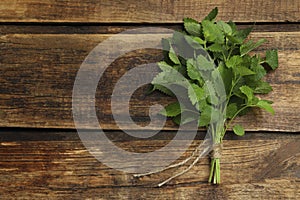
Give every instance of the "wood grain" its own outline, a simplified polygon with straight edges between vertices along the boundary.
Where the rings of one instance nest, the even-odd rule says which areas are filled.
[[[0,82],[0,126],[9,127],[32,127],[55,128],[74,128],[72,113],[72,90],[76,74],[81,64],[90,51],[99,43],[108,38],[108,34],[5,34],[0,36],[1,60],[0,69],[1,73]],[[300,56],[300,32],[255,32],[251,37],[256,40],[263,37],[269,39],[268,43],[258,50],[258,54],[267,48],[278,48],[280,68],[273,73],[269,74],[267,78],[275,89],[267,98],[274,101],[276,115],[272,116],[264,112],[256,110],[253,114],[238,120],[249,130],[292,131],[300,131],[299,105],[300,101],[299,72]],[[110,102],[110,97],[115,84],[121,76],[129,70],[142,64],[154,62],[161,60],[161,52],[157,50],[145,49],[131,52],[117,59],[108,69],[100,80],[96,96],[97,114],[103,129],[118,129],[111,115]],[[146,96],[146,88],[141,88],[135,92],[131,99],[130,110],[133,119],[142,126],[149,122],[148,110],[149,106],[157,103],[165,105],[171,100],[158,93]],[[165,129],[178,129],[171,122],[167,122]],[[137,36],[123,35],[130,41],[134,41]],[[152,33],[143,35],[147,37],[156,37],[160,35]],[[129,124],[127,129],[132,129]]]
[[[299,7],[300,9],[300,2],[297,0],[279,0],[275,1],[269,0],[247,0],[243,1],[233,0],[219,0],[215,1],[205,0],[200,1],[194,0],[177,0],[179,1],[169,0],[164,1],[152,0],[143,1],[127,0],[114,1],[106,0],[92,0],[88,1],[72,0],[61,1],[57,0],[46,0],[42,1],[34,0],[3,0],[0,4],[0,22],[67,22],[75,22],[88,23],[86,22],[107,23],[123,22],[130,23],[174,23],[181,22],[184,17],[192,17],[200,20],[207,15],[210,10],[217,6],[220,11],[219,18],[225,20],[231,20],[239,22],[299,22],[300,18]]]
[[[82,199],[113,200],[121,200],[134,199],[139,200],[150,199],[163,200],[167,199],[182,200],[248,200],[266,199],[268,200],[275,199],[286,199],[295,200],[299,199],[299,183],[287,181],[276,180],[274,181],[268,181],[265,183],[256,183],[236,184],[224,185],[216,187],[213,187],[205,185],[193,184],[189,186],[183,185],[173,186],[162,188],[134,187],[114,187],[110,188],[104,187],[100,187],[84,186],[79,188],[77,187],[54,188],[46,189],[39,187],[34,188],[31,190],[24,190],[24,188],[9,189],[0,195],[0,197],[3,197],[8,200],[23,199],[74,199],[78,200]]]
[[[194,199],[231,200],[274,199],[300,199],[300,72],[300,0],[218,0],[214,1],[208,0],[148,0],[144,1],[128,0],[91,0],[87,1],[75,0],[1,0],[0,5],[0,125],[0,183],[0,199],[102,199],[173,199],[177,200]],[[157,184],[185,167],[173,169],[138,179],[127,173],[110,168],[99,161],[86,149],[75,130],[72,112],[72,93],[74,81],[81,64],[85,58],[95,46],[117,33],[135,28],[156,26],[178,30],[182,29],[182,17],[191,17],[200,20],[215,6],[219,7],[218,19],[236,21],[240,29],[258,22],[251,37],[256,40],[266,38],[270,41],[255,52],[261,53],[267,49],[275,48],[279,50],[279,69],[265,77],[273,85],[274,91],[264,98],[274,101],[275,117],[256,109],[250,114],[237,120],[246,127],[247,135],[239,137],[230,132],[226,134],[221,162],[221,185],[214,186],[207,183],[209,172],[209,157],[203,158],[187,173],[173,180],[164,187],[156,188]],[[98,85],[96,96],[96,107],[98,119],[108,138],[117,146],[127,151],[145,154],[159,149],[168,144],[174,137],[177,127],[171,122],[167,120],[163,131],[150,138],[144,139],[132,137],[122,132],[114,121],[110,107],[111,93],[116,83],[126,72],[143,64],[156,62],[162,59],[161,50],[149,49],[140,49],[126,54],[115,60],[105,72]],[[146,96],[147,86],[136,90],[130,101],[130,113],[132,118],[138,125],[145,126],[150,122],[148,109],[151,105],[158,104],[165,105],[174,100],[157,92]],[[187,150],[176,162],[180,161],[191,155],[193,149],[203,141],[206,132],[200,130],[189,148],[183,149],[184,140],[177,140],[173,151]],[[158,38],[166,36],[159,32],[145,31],[138,36]],[[129,160],[115,160],[115,164],[126,163],[130,169],[138,169],[142,167]],[[136,35],[129,35],[120,36],[120,40],[129,41],[134,45],[138,43]],[[170,160],[169,157],[157,156],[153,161],[153,166],[160,166],[162,161]],[[115,156],[111,147],[97,153],[108,153],[112,158]],[[115,56],[116,52],[103,52],[109,57]],[[134,83],[142,77],[132,77]],[[125,128],[132,130],[132,126],[127,123]],[[124,109],[119,109],[120,115],[124,115]],[[144,131],[134,130],[142,136]],[[99,141],[101,146],[105,141]],[[155,126],[151,129],[159,129]]]
[[[0,34],[62,34],[114,34],[118,33],[132,29],[137,28],[147,27],[166,28],[179,31],[182,30],[183,26],[182,22],[174,24],[120,24],[114,25],[105,23],[100,25],[98,24],[87,24],[83,25],[73,24],[60,24],[38,23],[34,24],[30,23],[26,24],[12,24],[14,23],[2,24],[0,27]],[[253,32],[300,32],[300,23],[279,23],[275,24],[269,23],[264,23],[260,24],[256,24],[253,28]],[[240,23],[236,23],[238,28],[238,29],[242,29],[250,27],[248,24]]]
[[[300,199],[300,192],[299,175],[300,169],[300,135],[293,134],[252,133],[240,138],[229,133],[224,142],[223,156],[221,160],[222,185],[215,187],[207,184],[209,169],[208,158],[202,159],[192,170],[172,181],[166,186],[162,188],[155,188],[155,185],[180,169],[171,170],[147,177],[136,179],[129,174],[111,169],[95,159],[85,148],[75,133],[71,131],[67,132],[28,130],[21,130],[15,131],[2,129],[0,135],[0,199],[59,199],[63,198],[74,199],[185,199],[291,199]],[[120,132],[111,132],[106,133],[116,145],[127,151],[140,152],[148,152],[160,148],[169,142],[175,132],[163,132],[158,136],[151,139],[133,139]],[[194,146],[202,142],[203,134],[199,133],[191,147],[178,161],[190,155]]]

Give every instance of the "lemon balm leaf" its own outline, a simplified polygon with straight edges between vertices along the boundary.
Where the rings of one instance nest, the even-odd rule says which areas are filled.
[[[278,66],[278,51],[276,50],[267,50],[266,55],[266,62],[273,70],[277,68]]]
[[[159,113],[161,114],[168,117],[174,117],[180,114],[181,112],[181,107],[179,103],[177,102],[173,103],[172,103],[165,107],[165,109],[164,109]]]
[[[216,7],[203,19],[207,20],[212,21],[217,17],[218,13],[218,8]]]
[[[255,43],[251,40],[250,40],[246,43],[241,46],[240,49],[241,56],[247,55],[246,54],[260,46],[268,40],[264,39],[260,39],[259,41]]]
[[[239,136],[243,136],[245,133],[244,128],[240,125],[235,125],[233,128],[234,133]]]
[[[274,109],[273,108],[269,102],[265,100],[260,100],[256,105],[261,108],[274,115],[275,113]]]
[[[201,27],[200,23],[195,20],[191,18],[184,18],[183,23],[184,21],[184,27],[185,29],[190,35],[195,36],[201,36]]]

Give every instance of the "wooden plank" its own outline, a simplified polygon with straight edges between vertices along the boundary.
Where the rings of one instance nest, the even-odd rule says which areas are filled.
[[[1,60],[0,69],[1,73],[0,82],[0,126],[9,127],[32,127],[55,128],[74,128],[72,117],[72,90],[76,74],[85,57],[96,45],[106,39],[110,35],[104,34],[7,34],[0,36]],[[277,114],[272,116],[265,112],[257,111],[253,114],[239,120],[248,130],[299,131],[300,127],[299,109],[300,95],[299,79],[300,49],[300,32],[256,32],[250,36],[256,39],[263,37],[270,41],[257,52],[269,48],[278,48],[280,67],[276,72],[269,74],[267,78],[275,89],[267,98],[274,101],[274,106]],[[141,64],[155,62],[162,59],[160,50],[138,50],[125,55],[115,61],[108,69],[99,83],[99,89],[96,95],[98,116],[103,129],[118,129],[112,117],[110,107],[110,97],[114,86],[118,79],[127,71]],[[131,99],[131,113],[133,118],[142,125],[149,123],[148,110],[149,106],[155,104],[167,104],[171,99],[157,93],[147,96],[145,88],[138,90]],[[177,129],[171,122],[167,122],[165,129]],[[159,34],[146,34],[145,37],[158,37]],[[135,36],[126,35],[127,39],[135,39]]]
[[[110,188],[102,187],[89,187],[85,186],[78,188],[79,187],[67,188],[59,188],[44,189],[40,187],[33,188],[32,190],[23,188],[9,189],[4,192],[0,196],[8,200],[25,199],[82,199],[121,200],[133,199],[142,200],[152,199],[161,200],[169,199],[176,200],[237,200],[276,199],[281,199],[298,200],[300,196],[299,193],[299,182],[294,182],[277,180],[275,181],[268,181],[265,183],[256,183],[240,184],[224,185],[216,187],[211,187],[199,185],[193,185],[189,186],[181,185],[162,188],[134,187],[114,187]]]
[[[136,28],[146,27],[167,28],[175,30],[182,30],[183,26],[183,23],[177,24],[120,24],[116,25],[104,24],[98,25],[100,24],[80,25],[75,24],[61,25],[57,24],[55,25],[44,23],[40,23],[36,24],[20,24],[16,25],[12,24],[0,25],[0,34],[115,34],[124,31]],[[300,31],[300,23],[279,23],[277,24],[256,24],[253,28],[253,32],[296,32]],[[238,29],[242,29],[250,27],[248,25],[242,24],[237,22]]]
[[[209,0],[196,1],[198,0],[160,1],[155,0],[143,1],[128,0],[116,1],[103,0],[83,1],[78,0],[56,1],[46,0],[42,1],[34,0],[24,0],[20,1],[14,0],[3,0],[0,4],[0,22],[80,22],[113,23],[117,22],[138,23],[174,23],[181,22],[183,17],[192,17],[201,20],[209,11],[215,7],[219,7],[220,13],[219,18],[225,20],[233,20],[239,22],[299,22],[300,18],[299,7],[300,9],[300,2],[297,0],[278,0],[275,2],[271,0],[244,0],[246,1],[219,0],[212,2]]]
[[[187,173],[171,181],[167,186],[155,189],[155,185],[180,169],[171,170],[147,177],[136,179],[129,174],[112,169],[100,163],[85,148],[74,131],[65,132],[30,130],[13,131],[9,130],[0,130],[0,199],[34,199],[38,198],[57,199],[65,198],[72,199],[173,199],[300,199],[299,173],[300,169],[300,134],[250,133],[241,138],[230,133],[224,141],[223,157],[221,159],[221,168],[222,184],[218,187],[207,184],[209,169],[209,158],[204,158]],[[162,132],[160,136],[144,140],[137,138],[133,139],[120,132],[108,132],[107,134],[116,145],[127,151],[142,152],[149,152],[162,147],[168,143],[176,132]],[[190,155],[194,146],[202,142],[203,134],[199,133],[192,145],[178,161]]]

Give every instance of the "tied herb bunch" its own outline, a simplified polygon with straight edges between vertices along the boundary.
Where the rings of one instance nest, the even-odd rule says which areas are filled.
[[[166,87],[166,85],[178,85],[183,91],[183,98],[189,99],[192,106],[196,108],[199,115],[195,118],[194,112],[189,110],[188,106],[183,105],[178,102],[167,105],[161,114],[172,118],[174,122],[181,125],[196,120],[199,127],[204,127],[211,131],[211,137],[216,155],[211,156],[211,167],[209,179],[209,183],[220,184],[220,150],[223,138],[227,130],[231,127],[236,135],[241,136],[245,133],[244,128],[238,124],[233,125],[232,122],[238,116],[245,114],[254,107],[259,107],[273,114],[272,102],[268,100],[264,100],[256,96],[258,94],[266,94],[273,90],[270,84],[263,79],[268,71],[275,70],[278,66],[278,57],[277,50],[267,50],[264,57],[250,52],[266,42],[264,38],[255,42],[247,39],[253,27],[242,30],[238,30],[234,22],[215,21],[219,9],[215,8],[200,22],[190,18],[184,18],[184,30],[181,32],[176,32],[169,38],[162,40],[164,52],[164,61],[158,62],[161,72],[152,80],[153,90],[158,90],[166,95],[175,96],[173,92]],[[174,69],[189,81],[187,85],[177,74],[172,72]],[[220,96],[220,88],[221,84],[223,87],[224,94]]]

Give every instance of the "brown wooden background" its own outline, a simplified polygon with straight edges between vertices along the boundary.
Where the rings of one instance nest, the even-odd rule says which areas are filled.
[[[300,0],[215,0],[148,0],[144,1],[124,0],[84,0],[1,0],[0,8],[0,127],[0,199],[248,199],[300,199],[300,105]],[[72,89],[76,74],[85,57],[100,42],[112,35],[132,28],[153,26],[180,29],[182,17],[191,17],[201,20],[213,8],[219,6],[219,19],[236,21],[241,29],[256,22],[255,31],[250,37],[257,39],[262,37],[267,38],[269,42],[256,51],[259,53],[267,48],[277,48],[279,52],[279,69],[267,77],[275,90],[266,98],[273,100],[276,113],[275,117],[258,110],[238,121],[244,124],[248,132],[245,137],[237,137],[229,133],[224,142],[224,150],[221,163],[222,185],[213,187],[207,183],[209,169],[208,158],[202,160],[190,171],[161,188],[152,187],[157,183],[176,171],[172,170],[138,180],[127,174],[111,169],[97,161],[84,147],[76,133],[72,118]],[[146,140],[129,138],[115,124],[111,115],[109,100],[113,86],[126,71],[141,64],[158,61],[162,58],[160,51],[147,49],[128,53],[114,62],[100,83],[105,90],[96,94],[98,114],[101,124],[115,143],[127,150],[142,152],[151,151],[166,145],[176,132],[176,126],[169,122],[159,136]],[[132,98],[131,110],[132,116],[141,125],[148,123],[148,107],[155,103],[165,104],[170,100],[157,93],[149,96],[145,96],[145,90],[139,89]],[[189,155],[193,147],[203,139],[203,132],[200,131],[192,147],[183,155],[181,159]],[[158,33],[144,33],[149,35]]]

